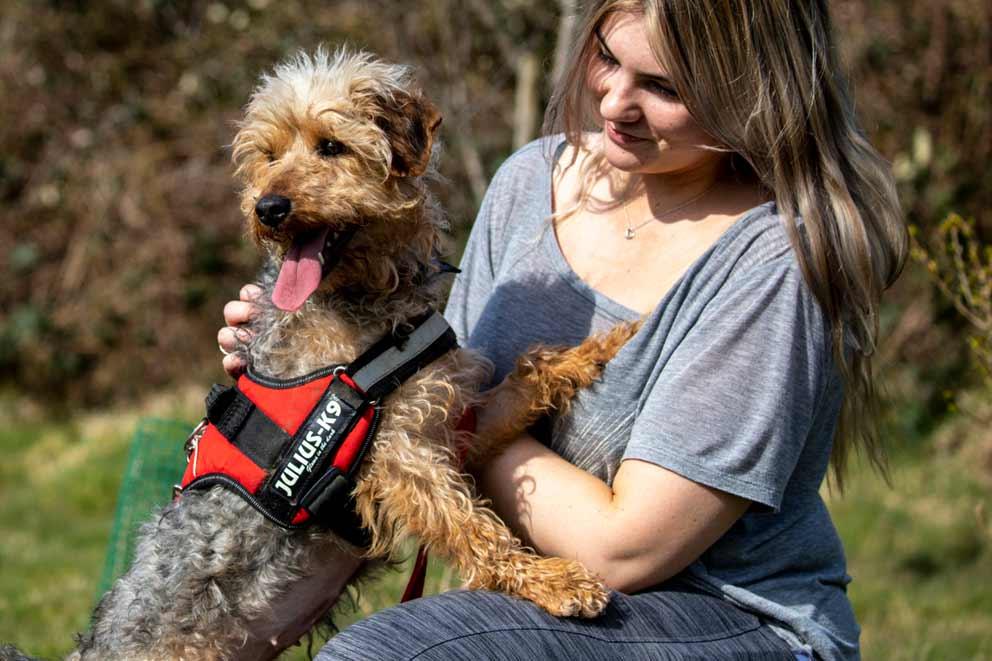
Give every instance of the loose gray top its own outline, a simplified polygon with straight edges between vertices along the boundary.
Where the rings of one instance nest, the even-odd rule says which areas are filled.
[[[580,394],[568,415],[555,423],[546,443],[564,458],[611,484],[623,459],[647,460],[694,481],[753,501],[754,505],[732,528],[680,576],[692,584],[762,615],[795,647],[810,649],[827,661],[859,659],[858,628],[845,590],[849,581],[842,546],[819,492],[828,465],[831,443],[842,400],[841,382],[831,354],[828,323],[804,280],[774,202],[744,213],[689,269],[646,318],[641,330],[608,365],[600,382]],[[463,344],[478,349],[495,362],[497,381],[509,371],[516,356],[533,344],[576,345],[589,335],[640,315],[588,286],[566,263],[551,224],[551,154],[561,137],[530,143],[508,159],[493,178],[468,243],[446,313]]]

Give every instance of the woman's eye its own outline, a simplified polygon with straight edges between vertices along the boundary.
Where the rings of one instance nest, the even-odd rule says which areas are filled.
[[[618,64],[615,58],[606,51],[600,48],[597,52],[598,59],[604,63],[613,66]]]
[[[658,95],[675,99],[679,98],[677,93],[674,89],[663,84],[657,81],[648,81],[644,86],[651,92]]]
[[[344,144],[336,140],[328,139],[321,139],[317,145],[317,152],[323,157],[335,157],[345,152],[346,148]]]

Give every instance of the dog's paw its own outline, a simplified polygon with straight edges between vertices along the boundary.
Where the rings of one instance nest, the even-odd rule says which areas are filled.
[[[563,617],[575,617],[592,618],[597,616],[604,610],[610,599],[609,592],[601,580],[589,571],[579,562],[557,558],[541,558],[527,573],[521,584],[520,596],[532,601],[552,615]]]

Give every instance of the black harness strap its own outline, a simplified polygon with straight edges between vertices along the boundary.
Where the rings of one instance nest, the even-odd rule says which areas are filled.
[[[208,395],[206,402],[206,418],[216,426],[219,432],[259,466],[267,469],[276,463],[282,448],[288,444],[290,437],[281,427],[274,422],[235,386],[226,387],[215,384]]]
[[[387,336],[378,342],[349,366],[347,372],[358,386],[373,399],[378,399],[394,390],[417,371],[435,360],[457,345],[455,334],[440,313],[434,311],[411,322],[416,326],[407,336]]]

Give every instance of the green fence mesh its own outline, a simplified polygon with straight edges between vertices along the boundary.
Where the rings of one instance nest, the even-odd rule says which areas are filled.
[[[119,491],[115,515],[103,571],[97,594],[98,599],[129,566],[133,556],[137,530],[155,508],[167,503],[171,498],[173,485],[180,481],[185,465],[183,445],[194,425],[184,421],[148,418],[140,421],[133,437],[122,483]]]

